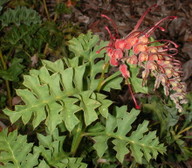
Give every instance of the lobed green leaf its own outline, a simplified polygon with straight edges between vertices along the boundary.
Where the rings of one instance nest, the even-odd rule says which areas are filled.
[[[107,120],[106,123],[106,127],[105,131],[101,131],[98,136],[94,136],[93,138],[95,141],[94,148],[97,152],[99,157],[102,157],[108,148],[108,143],[109,139],[113,139],[112,142],[114,144],[114,148],[113,148],[116,152],[116,158],[122,163],[124,159],[125,155],[131,153],[131,154],[138,163],[143,163],[143,159],[147,160],[148,162],[152,159],[156,159],[158,153],[162,153],[162,155],[165,151],[165,147],[161,144],[160,144],[155,131],[149,132],[148,127],[147,129],[148,123],[148,121],[144,121],[142,124],[138,125],[137,129],[134,131],[132,131],[132,126],[133,122],[137,119],[138,116],[140,111],[138,110],[132,109],[130,113],[126,113],[126,107],[122,107],[120,108],[116,108],[116,117],[109,115]]]

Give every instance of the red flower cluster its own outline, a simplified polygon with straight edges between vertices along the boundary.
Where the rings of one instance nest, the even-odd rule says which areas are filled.
[[[164,88],[164,92],[166,96],[170,95],[170,97],[174,102],[176,104],[176,108],[182,111],[181,105],[179,105],[187,102],[185,98],[186,92],[186,88],[185,83],[181,82],[181,77],[182,71],[180,62],[173,57],[177,54],[178,45],[173,42],[169,40],[162,40],[152,41],[150,37],[153,32],[157,29],[164,31],[164,28],[159,26],[163,21],[168,20],[172,20],[176,18],[176,16],[168,16],[157,22],[154,26],[143,31],[139,31],[138,29],[147,13],[154,7],[157,5],[154,5],[148,9],[139,20],[135,27],[133,31],[124,38],[117,38],[118,33],[117,28],[114,22],[106,15],[101,15],[110,21],[113,25],[116,31],[116,35],[112,35],[108,27],[106,29],[110,36],[110,41],[107,47],[103,47],[107,49],[107,54],[110,58],[110,64],[114,66],[119,66],[119,69],[125,79],[127,79],[130,77],[130,73],[128,69],[128,64],[135,64],[143,68],[142,75],[143,85],[147,83],[147,79],[150,74],[156,78],[154,89],[158,89],[161,83]]]

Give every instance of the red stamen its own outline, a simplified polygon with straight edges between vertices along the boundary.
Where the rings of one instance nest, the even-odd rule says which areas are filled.
[[[110,21],[111,22],[113,27],[115,30],[117,35],[119,35],[118,29],[116,24],[112,19],[107,16],[103,14],[101,14],[101,17],[103,17]]]
[[[147,9],[143,15],[141,17],[137,23],[133,31],[136,31],[140,26],[145,17],[152,9],[153,8],[155,8],[159,5],[155,4],[153,5]]]
[[[149,29],[147,33],[146,34],[148,38],[154,30],[158,28],[159,28],[159,24],[160,24],[164,21],[168,19],[173,20],[177,18],[177,16],[168,16],[164,18],[159,21],[150,29]]]
[[[115,40],[115,39],[111,32],[107,26],[105,26],[105,28],[107,31],[110,37],[110,40]]]
[[[180,46],[178,45],[174,42],[170,40],[162,39],[160,40],[156,40],[148,43],[146,44],[150,44],[163,41],[167,42],[169,43],[158,46],[155,47],[162,47],[170,44],[170,43],[174,45],[175,48],[178,48]]]

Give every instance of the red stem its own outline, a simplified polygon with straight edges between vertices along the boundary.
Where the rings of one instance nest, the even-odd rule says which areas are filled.
[[[127,86],[128,84],[128,88],[131,94],[131,96],[135,105],[136,110],[137,109],[140,109],[141,108],[138,104],[132,90],[131,84],[128,83]]]

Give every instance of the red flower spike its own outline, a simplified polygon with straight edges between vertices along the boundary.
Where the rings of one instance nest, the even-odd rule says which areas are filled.
[[[148,43],[149,42],[149,38],[144,35],[140,37],[139,38],[139,43]]]
[[[138,60],[140,63],[146,61],[148,61],[148,53],[144,52],[143,52],[139,54],[139,56]]]
[[[125,43],[125,49],[129,50],[130,49],[137,43],[138,43],[138,37],[132,36],[135,34],[136,35],[139,33],[137,32],[135,33],[131,33],[133,34],[128,36],[124,39]]]
[[[158,55],[156,54],[150,54],[149,57],[148,61],[158,61],[159,59]]]
[[[117,58],[115,59],[119,60],[123,57],[123,53],[122,50],[118,49],[114,49],[116,50],[113,50],[113,56],[111,57]]]
[[[115,58],[111,57],[110,62],[110,64],[114,66],[118,66],[119,63],[118,62]]]
[[[110,58],[110,64],[114,66],[118,66],[121,73],[127,82],[132,98],[135,104],[135,109],[140,109],[140,107],[137,103],[132,90],[131,85],[128,81],[130,74],[125,63],[125,61],[130,64],[137,64],[144,69],[142,72],[142,80],[143,78],[142,87],[147,83],[147,79],[149,75],[153,75],[156,79],[154,87],[155,89],[162,85],[164,89],[164,93],[167,97],[170,93],[171,100],[175,103],[180,112],[182,109],[181,104],[186,102],[185,96],[186,94],[186,87],[184,83],[181,87],[181,83],[180,85],[182,72],[181,69],[181,63],[173,58],[178,52],[178,45],[170,40],[161,40],[151,41],[149,37],[156,29],[160,29],[161,31],[165,31],[165,29],[159,25],[164,21],[176,19],[176,16],[169,16],[164,18],[159,21],[153,26],[142,31],[138,30],[145,17],[153,8],[157,7],[156,4],[147,9],[147,10],[141,17],[137,23],[133,31],[130,32],[126,37],[121,39],[117,37],[118,33],[116,25],[112,19],[105,15],[101,15],[111,22],[116,32],[114,36],[107,26],[105,28],[108,32],[110,36],[110,41],[108,46],[104,47],[96,52],[99,53],[103,48],[107,49],[107,53]],[[152,44],[158,42],[162,43],[158,46],[153,46]],[[133,55],[129,57],[129,53],[133,51]]]
[[[137,64],[138,63],[138,59],[136,55],[133,55],[127,58],[127,63],[132,64]]]
[[[136,44],[133,48],[134,55],[135,54],[137,54],[141,52],[145,52],[147,49],[147,45],[140,43]]]
[[[114,42],[116,43],[114,44],[116,49],[120,49],[123,50],[125,49],[125,46],[126,44],[124,39],[118,39]]]
[[[127,69],[127,66],[125,64],[121,64],[119,67],[120,72],[121,72],[123,77],[126,79],[130,77],[130,73]]]

